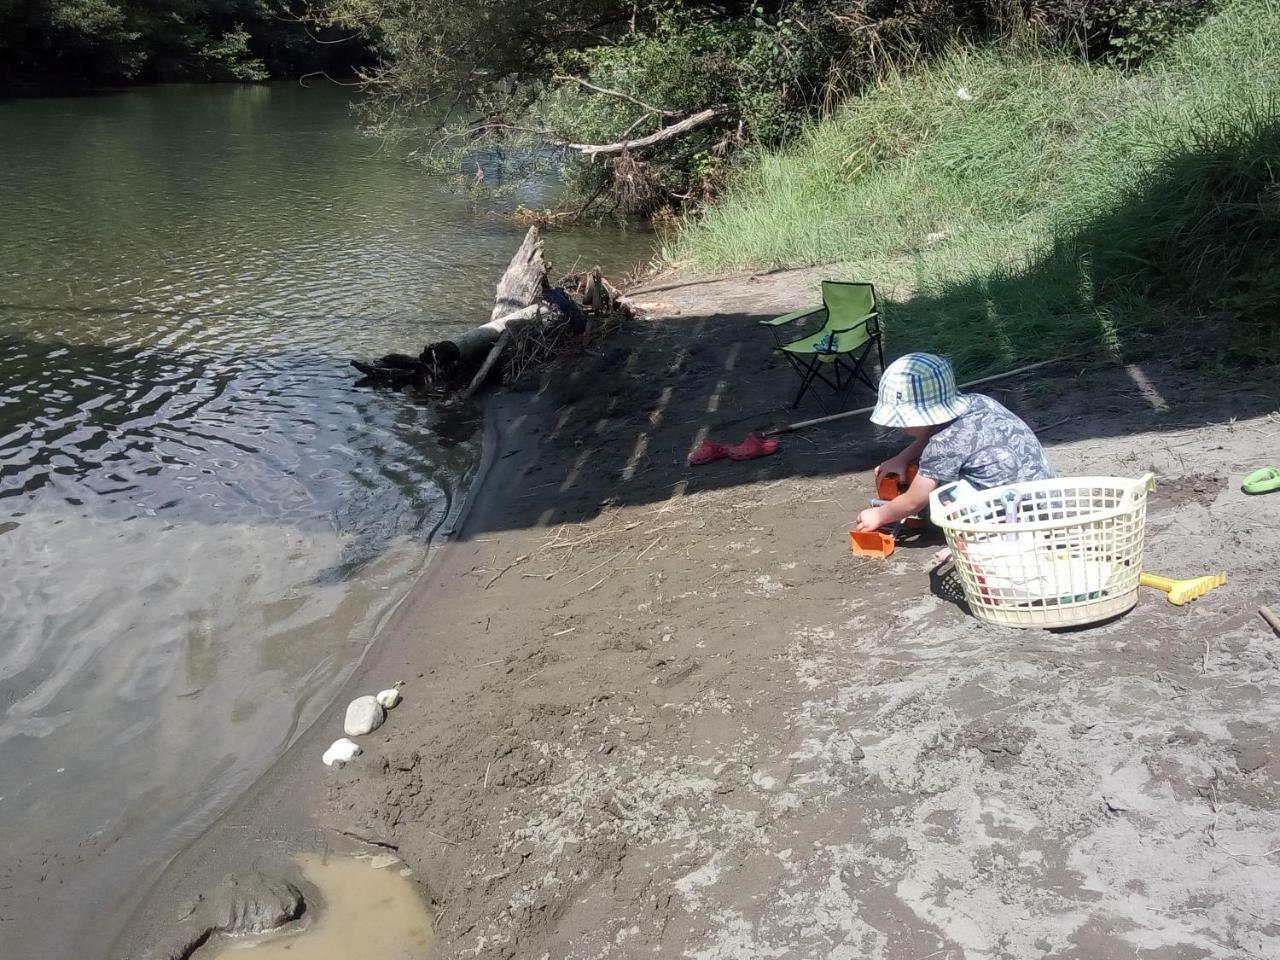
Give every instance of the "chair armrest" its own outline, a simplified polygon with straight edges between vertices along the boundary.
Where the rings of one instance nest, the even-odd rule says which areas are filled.
[[[846,327],[841,327],[831,328],[833,332],[841,333],[850,331],[866,324],[871,320],[879,317],[879,311],[873,311],[858,321]]]
[[[780,326],[791,323],[803,318],[826,310],[825,304],[803,309],[774,318],[758,321],[759,325],[776,326]]]

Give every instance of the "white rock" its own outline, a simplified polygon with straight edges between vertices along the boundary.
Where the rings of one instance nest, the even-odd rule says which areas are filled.
[[[391,688],[380,691],[375,698],[380,705],[386,709],[392,709],[400,702],[401,698],[400,691],[396,688]]]
[[[394,865],[400,863],[400,859],[393,855],[376,855],[370,859],[370,866],[374,869],[383,869]]]
[[[348,736],[360,736],[371,732],[381,726],[385,718],[385,713],[382,706],[375,697],[366,695],[355,699],[350,703],[345,714],[344,731]]]
[[[324,763],[329,766],[341,766],[362,753],[362,748],[350,739],[342,738],[334,742],[324,753],[322,758]]]
[[[754,767],[750,778],[752,783],[760,789],[768,793],[777,793],[783,791],[792,776],[793,768],[792,763],[785,761]]]
[[[956,98],[966,101],[970,101],[974,99],[973,94],[965,87],[961,87],[956,90]]]

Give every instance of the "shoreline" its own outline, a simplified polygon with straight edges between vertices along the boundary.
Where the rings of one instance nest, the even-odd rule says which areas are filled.
[[[494,433],[490,468],[469,492],[466,515],[397,608],[340,696],[228,813],[169,865],[116,957],[158,932],[175,905],[238,868],[287,870],[293,850],[392,846],[439,905],[436,958],[662,956],[1073,957],[1259,956],[1280,943],[1280,928],[1257,891],[1280,880],[1280,863],[1231,854],[1269,849],[1280,836],[1279,664],[1250,613],[1266,595],[1280,504],[1241,495],[1231,479],[1280,428],[1275,387],[1241,379],[1228,397],[1162,366],[1055,370],[988,390],[1043,430],[1059,472],[1161,473],[1148,520],[1147,568],[1184,576],[1221,563],[1232,580],[1188,608],[1172,608],[1149,590],[1123,619],[1066,635],[980,627],[922,566],[936,542],[907,543],[888,561],[851,559],[842,533],[869,493],[868,469],[894,449],[861,421],[787,438],[775,457],[689,469],[682,458],[706,434],[723,441],[789,420],[791,381],[753,321],[805,304],[819,270],[695,279],[664,276],[629,293],[652,316],[544,379],[536,394],[499,393],[485,412]],[[345,699],[405,680],[404,699],[345,769],[324,769],[319,752],[339,734]],[[1207,842],[1203,817],[1219,818],[1231,841]]]
[[[339,827],[325,826],[320,815],[325,808],[324,774],[331,771],[319,761],[326,745],[342,735],[342,718],[347,703],[363,689],[389,651],[381,639],[392,630],[406,605],[431,589],[430,579],[442,556],[477,505],[498,450],[498,430],[487,408],[481,420],[480,450],[469,476],[462,477],[459,496],[429,535],[428,556],[404,597],[386,614],[382,625],[334,698],[243,793],[160,869],[154,881],[127,901],[128,917],[113,939],[107,955],[113,960],[127,960],[148,955],[192,904],[208,893],[225,875],[258,872],[272,873],[297,883],[301,875],[293,858],[298,853],[363,852],[370,847]]]

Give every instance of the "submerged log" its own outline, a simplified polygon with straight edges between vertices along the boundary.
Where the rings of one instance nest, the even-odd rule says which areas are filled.
[[[465,332],[454,338],[429,344],[424,350],[421,358],[427,366],[433,369],[435,378],[440,380],[455,381],[483,363],[504,332],[509,331],[513,334],[534,323],[548,324],[554,319],[555,313],[544,303],[539,302],[488,322]]]
[[[573,286],[593,318],[610,313],[631,314],[631,305],[601,275],[598,268],[587,278],[572,276],[553,286],[548,277],[548,268],[538,227],[532,226],[498,283],[490,319],[474,328],[427,345],[418,357],[391,353],[374,362],[350,361],[366,378],[359,383],[400,389],[409,385],[423,393],[463,388],[469,397],[485,383],[504,356],[517,365],[540,364],[573,344],[583,344],[592,332],[588,315],[565,287]]]
[[[537,226],[531,226],[498,284],[493,308],[488,322],[452,338],[429,344],[422,353],[421,360],[446,378],[453,379],[460,373],[474,369],[485,360],[503,332],[510,327],[515,334],[524,324],[546,319],[536,308],[547,287],[547,265],[543,252],[543,244]]]

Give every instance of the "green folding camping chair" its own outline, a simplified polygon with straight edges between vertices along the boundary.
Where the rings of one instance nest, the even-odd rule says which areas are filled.
[[[791,407],[797,407],[807,390],[819,379],[837,393],[842,410],[853,386],[860,381],[875,392],[878,387],[863,367],[874,344],[881,369],[885,368],[878,305],[873,284],[838,281],[822,281],[823,304],[759,322],[772,330],[779,351],[786,357],[801,378],[801,386]],[[796,339],[782,340],[779,331],[798,321],[822,315],[823,323],[819,330]]]

